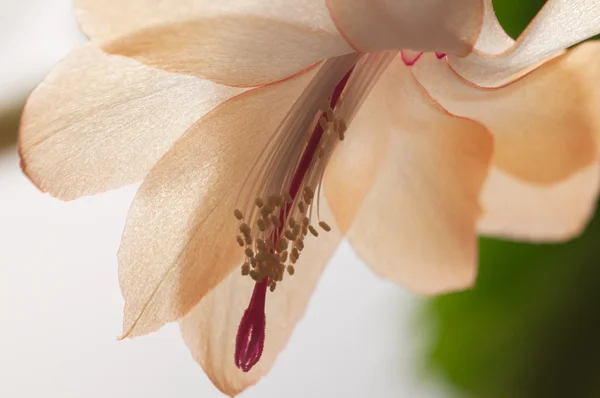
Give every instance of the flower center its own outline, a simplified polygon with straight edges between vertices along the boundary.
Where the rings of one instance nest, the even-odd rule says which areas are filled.
[[[246,373],[260,360],[264,346],[266,321],[265,310],[267,289],[274,292],[286,273],[291,276],[295,274],[297,263],[305,246],[305,238],[310,234],[318,238],[319,229],[326,232],[331,230],[330,226],[319,218],[319,196],[321,180],[328,160],[339,142],[343,140],[348,124],[376,79],[393,57],[384,53],[377,55],[364,55],[359,63],[360,55],[343,56],[324,62],[319,71],[292,109],[275,134],[273,148],[277,151],[273,153],[267,149],[267,158],[258,173],[260,182],[247,186],[247,194],[257,193],[249,205],[243,200],[238,202],[244,204],[234,211],[234,216],[240,221],[237,242],[244,251],[246,260],[241,267],[241,275],[250,277],[255,283],[253,294],[239,325],[236,341],[235,360],[236,366]],[[280,131],[286,132],[281,142],[276,142]],[[314,222],[313,211],[315,207],[317,215]]]

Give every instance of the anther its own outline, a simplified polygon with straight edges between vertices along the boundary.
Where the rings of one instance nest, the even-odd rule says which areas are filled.
[[[261,282],[263,278],[262,277],[259,272],[253,270],[249,272],[250,277],[255,281],[257,282]]]
[[[240,231],[245,235],[250,233],[251,232],[251,228],[245,223],[242,223],[239,228]]]
[[[280,239],[277,241],[276,248],[277,252],[280,253],[286,249],[287,248],[287,244],[282,241],[284,240]]]
[[[294,247],[291,252],[291,258],[297,260],[299,258],[300,254],[297,248],[295,247]]]
[[[273,214],[270,219],[271,219],[271,221],[276,228],[278,228],[282,225],[281,224],[279,219],[280,218]]]
[[[287,229],[284,233],[284,236],[291,241],[294,241],[296,238],[292,231],[288,230]]]
[[[294,275],[295,271],[295,270],[294,266],[290,265],[287,266],[287,271],[291,276]]]
[[[260,231],[263,232],[267,229],[267,225],[265,221],[262,219],[258,219],[257,221],[257,225]]]
[[[272,282],[269,287],[270,291],[273,292],[274,292],[274,291],[276,288],[276,282]]]
[[[267,277],[272,280],[275,279],[275,275],[273,269],[271,267],[267,267],[266,270]]]
[[[309,205],[312,203],[312,198],[308,196],[306,192],[304,194],[304,200],[308,206]]]
[[[239,209],[235,209],[234,211],[234,215],[237,219],[241,221],[243,218],[243,214]]]
[[[301,213],[304,213],[306,209],[305,210],[305,205],[303,201],[300,201],[298,204],[298,208]]]
[[[340,140],[344,140],[345,134],[347,130],[347,126],[345,122],[341,119],[336,119],[334,122],[334,129],[337,133]]]
[[[271,212],[272,214],[274,207],[269,204],[270,205],[263,206],[261,209],[261,215],[262,213],[263,217],[265,216],[269,216]]]
[[[253,240],[251,235],[250,234],[246,234],[248,235],[245,235],[245,242],[247,245],[251,245]]]
[[[319,226],[324,230],[327,232],[331,231],[331,228],[326,222],[322,221],[320,223],[319,221]]]
[[[259,251],[266,251],[267,249],[267,247],[265,241],[262,239],[258,238],[256,241],[256,247],[258,250]]]
[[[252,249],[250,248],[246,248],[245,251],[246,256],[249,258],[250,258],[254,257],[254,253]]]
[[[283,264],[284,263],[287,261],[288,256],[288,252],[284,250],[285,251],[281,252],[280,256],[280,260]]]
[[[262,264],[260,263],[264,261],[267,259],[267,251],[259,251],[255,256],[256,261],[259,262],[259,268]]]
[[[304,188],[305,195],[312,199],[314,198],[314,191],[308,186]]]
[[[239,236],[236,236],[237,243],[238,243],[240,247],[242,247],[246,244],[244,244],[244,240],[241,236],[237,235]]]
[[[269,206],[273,207],[278,206],[281,204],[281,198],[277,195],[272,195],[268,197],[268,200]]]
[[[311,225],[310,226],[309,224],[308,229],[313,236],[318,237],[319,234],[318,233],[316,229]]]
[[[256,197],[255,204],[258,208],[262,208],[264,204],[263,200],[261,198],[257,198]]]
[[[241,274],[244,276],[249,275],[250,271],[250,266],[248,262],[245,262],[241,268]]]

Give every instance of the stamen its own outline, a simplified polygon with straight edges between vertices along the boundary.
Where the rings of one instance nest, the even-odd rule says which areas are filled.
[[[259,360],[264,346],[266,318],[265,313],[266,290],[274,292],[286,272],[292,277],[296,271],[295,267],[305,246],[305,238],[309,232],[316,237],[320,235],[311,223],[312,209],[315,204],[319,215],[319,196],[322,178],[326,165],[338,143],[344,138],[347,127],[373,82],[393,58],[393,54],[381,53],[363,56],[375,61],[366,63],[360,62],[360,67],[354,67],[361,55],[348,55],[325,61],[316,75],[279,127],[263,153],[252,166],[238,198],[239,208],[234,210],[234,215],[239,222],[238,244],[245,247],[246,262],[241,267],[241,275],[247,275],[256,282],[251,300],[241,320],[236,340],[235,362],[237,367],[247,373]],[[326,233],[332,229],[327,223],[319,220],[319,225]],[[324,97],[328,97],[327,105],[322,103]],[[353,84],[348,86],[351,76]]]

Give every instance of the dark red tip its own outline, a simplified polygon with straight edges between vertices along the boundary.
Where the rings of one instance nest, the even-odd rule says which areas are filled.
[[[413,66],[420,58],[423,54],[423,52],[414,52],[400,51],[401,59],[402,59],[406,66]]]
[[[435,52],[435,54],[438,59],[442,59],[442,58],[446,57],[446,55],[448,54],[444,53]]]
[[[268,280],[266,277],[262,282],[256,282],[251,300],[239,324],[236,340],[235,359],[236,366],[244,372],[248,372],[261,358],[264,346],[266,318],[265,313],[265,303]]]

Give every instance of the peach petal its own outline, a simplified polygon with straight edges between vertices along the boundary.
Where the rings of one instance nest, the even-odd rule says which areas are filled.
[[[480,124],[450,115],[431,100],[401,60],[397,59],[383,76],[385,86],[389,88],[389,101],[394,127],[387,146],[387,160],[355,219],[348,236],[357,253],[379,274],[419,293],[432,294],[469,287],[476,277],[477,250],[476,223],[480,215],[478,199],[487,174],[492,152],[492,137]]]
[[[600,43],[587,43],[549,62],[527,75],[509,85],[494,89],[485,89],[468,83],[453,72],[446,62],[440,62],[430,55],[424,56],[414,68],[415,75],[434,98],[451,113],[478,121],[489,129],[495,138],[494,166],[518,178],[536,183],[549,184],[560,181],[596,161],[598,155],[597,138],[600,131],[600,114],[596,111],[600,106],[600,97],[596,93],[595,86],[588,82],[600,79]]]
[[[130,209],[119,253],[119,279],[125,301],[124,320],[124,337],[131,337],[152,332],[169,322],[177,320],[186,314],[241,263],[244,254],[236,243],[237,221],[232,215],[237,195],[249,171],[253,161],[265,147],[272,134],[313,75],[310,71],[279,84],[258,88],[233,98],[216,108],[188,130],[150,172],[141,187]]]
[[[189,76],[179,76],[147,67],[133,60],[107,55],[90,44],[76,51],[57,65],[29,97],[21,122],[19,146],[24,171],[41,190],[65,200],[98,193],[141,180],[173,143],[197,120],[223,101],[244,91]]]

